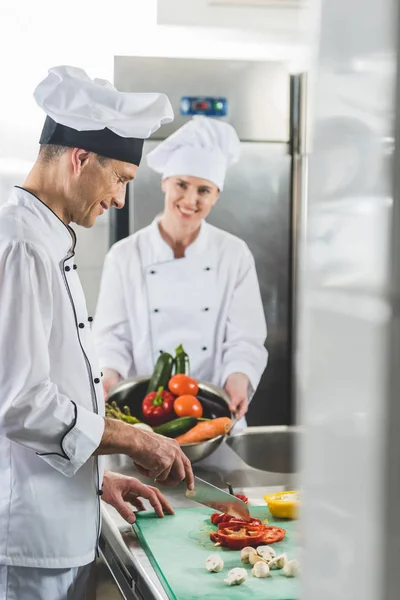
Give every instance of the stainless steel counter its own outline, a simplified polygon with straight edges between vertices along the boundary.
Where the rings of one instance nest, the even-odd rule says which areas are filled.
[[[113,508],[103,503],[102,510],[103,520],[100,544],[100,551],[126,599],[153,600],[166,600],[167,597],[150,562],[131,528],[118,514]],[[298,476],[292,473],[281,473],[254,469],[244,462],[226,443],[208,459],[193,469],[197,475],[215,485],[223,488],[228,480],[236,491],[245,493],[248,497],[251,505],[264,505],[263,495],[271,491],[281,491],[298,488]],[[293,438],[291,431],[287,428],[265,427],[261,428],[250,428],[240,436],[256,434],[258,439],[265,440],[265,447],[257,450],[268,452],[269,440]],[[185,497],[183,485],[173,488],[160,488],[174,508],[194,507],[198,505]],[[139,476],[129,460],[123,456],[107,457],[106,468],[147,481]],[[276,440],[269,446],[276,452]],[[252,436],[253,441],[257,438]]]

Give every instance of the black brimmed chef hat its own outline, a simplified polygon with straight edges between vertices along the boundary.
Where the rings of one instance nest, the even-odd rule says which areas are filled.
[[[173,121],[174,115],[168,97],[161,93],[128,93],[118,91],[110,82],[100,79],[91,79],[83,69],[69,66],[60,66],[49,69],[48,75],[34,90],[34,99],[47,115],[40,139],[40,144],[55,144],[76,147],[110,158],[139,165],[142,155],[143,141],[148,138],[164,124]]]

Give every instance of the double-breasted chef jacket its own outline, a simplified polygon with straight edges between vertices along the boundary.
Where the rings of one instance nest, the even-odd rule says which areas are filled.
[[[256,389],[267,362],[267,352],[264,345],[267,330],[253,256],[244,241],[203,221],[198,237],[186,250],[184,258],[175,259],[171,247],[161,238],[157,218],[152,224],[114,245],[106,257],[94,327],[96,346],[101,367],[113,368],[124,378],[151,374],[160,352],[173,353],[181,343],[190,358],[192,376],[222,387],[230,373],[237,372],[245,373],[249,378],[252,389]]]
[[[92,338],[90,321],[74,258],[75,236],[51,210],[32,194],[20,188],[15,188],[10,198],[0,210],[0,543],[0,564],[22,566],[54,568],[68,568],[87,564],[94,559],[100,525],[100,492],[103,474],[99,458],[91,456],[101,441],[104,428],[104,401],[101,379]]]

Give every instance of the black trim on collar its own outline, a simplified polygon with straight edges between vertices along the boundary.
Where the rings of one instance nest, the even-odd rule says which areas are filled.
[[[68,231],[71,236],[73,242],[72,251],[75,248],[77,239],[76,240],[76,235],[74,231],[70,226],[65,224],[55,212],[45,203],[37,196],[32,192],[21,186],[15,185],[14,187],[19,189],[29,194],[39,201],[42,205],[50,211],[60,222]]]

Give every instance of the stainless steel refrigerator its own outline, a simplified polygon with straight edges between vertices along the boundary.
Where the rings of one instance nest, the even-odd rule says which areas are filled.
[[[268,329],[267,347],[269,354],[269,362],[250,407],[248,421],[250,425],[292,423],[294,418],[293,381],[293,328],[297,217],[298,211],[296,191],[299,187],[295,157],[300,109],[298,79],[290,77],[285,64],[257,61],[150,58],[116,56],[114,84],[121,91],[165,92],[170,98],[176,117],[173,123],[163,127],[144,145],[144,155],[189,119],[192,110],[197,113],[212,114],[231,123],[235,128],[242,142],[242,156],[239,164],[228,171],[225,187],[221,197],[208,218],[210,223],[234,234],[246,241],[255,258]],[[128,201],[123,211],[114,211],[110,225],[110,239],[112,243],[149,224],[162,209],[163,203],[159,175],[151,171],[143,159],[137,179],[128,189]]]

